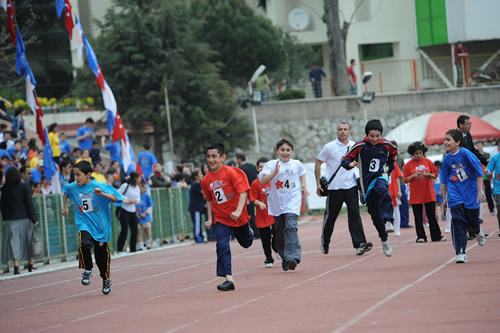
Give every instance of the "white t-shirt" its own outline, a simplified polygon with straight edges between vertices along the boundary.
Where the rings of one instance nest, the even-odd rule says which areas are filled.
[[[302,199],[302,189],[300,180],[300,176],[305,175],[306,169],[299,160],[290,159],[288,162],[284,162],[280,161],[280,171],[269,183],[271,186],[271,191],[268,197],[268,213],[273,216],[278,216],[285,213],[292,213],[300,216],[300,211]],[[265,175],[272,174],[276,168],[277,158],[266,163],[262,171],[259,175],[259,180]]]
[[[123,183],[118,190],[119,193],[122,194],[123,201],[128,200],[135,199],[137,203],[138,202],[140,201],[140,191],[139,186],[134,186],[127,184],[129,183]],[[124,202],[121,207],[128,212],[132,213],[137,211],[136,210],[136,205],[134,204],[129,204]],[[124,195],[124,193],[126,189],[126,193]],[[127,188],[128,185],[128,190]]]
[[[325,162],[326,166],[326,172],[325,177],[328,181],[340,165],[343,156],[347,153],[348,149],[356,143],[350,140],[347,145],[340,142],[338,138],[328,143],[326,143],[316,159]],[[328,188],[330,190],[349,189],[356,186],[356,179],[359,178],[359,168],[353,168],[349,171],[342,167],[341,166],[338,172],[329,185]]]

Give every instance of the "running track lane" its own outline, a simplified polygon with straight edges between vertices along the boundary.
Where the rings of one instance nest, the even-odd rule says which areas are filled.
[[[483,229],[490,234],[485,247],[479,247],[474,240],[468,243],[468,263],[459,265],[454,262],[454,252],[451,242],[415,244],[415,229],[402,229],[402,236],[390,238],[394,251],[394,257],[384,257],[377,235],[367,215],[362,216],[368,240],[374,242],[374,249],[362,256],[355,256],[347,229],[346,216],[338,219],[329,255],[323,255],[319,249],[320,222],[315,221],[299,225],[299,231],[303,249],[302,262],[295,271],[283,272],[279,260],[272,269],[264,269],[260,239],[247,251],[232,241],[233,264],[236,286],[235,292],[218,292],[215,286],[223,281],[215,276],[215,243],[195,245],[113,259],[111,266],[113,289],[109,296],[103,296],[100,290],[102,282],[95,269],[91,286],[80,285],[81,271],[75,268],[0,282],[0,332],[198,332],[202,330],[206,332],[257,332],[271,329],[275,332],[466,332],[498,332],[500,325],[500,268],[498,255],[500,247],[496,217],[485,215]]]

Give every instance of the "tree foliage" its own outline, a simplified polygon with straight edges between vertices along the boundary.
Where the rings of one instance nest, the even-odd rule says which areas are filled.
[[[175,153],[178,158],[195,159],[204,151],[204,147],[210,142],[217,141],[223,142],[229,150],[239,147],[246,148],[250,132],[246,119],[234,114],[239,112],[236,103],[229,95],[230,90],[227,82],[221,80],[217,66],[211,62],[214,53],[207,44],[196,39],[195,32],[199,31],[203,22],[190,16],[185,2],[180,0],[172,1],[151,0],[147,1],[125,0],[113,0],[113,6],[106,14],[104,20],[100,24],[101,33],[95,43],[94,49],[105,77],[113,91],[118,105],[118,111],[126,123],[135,125],[141,131],[144,120],[153,123],[155,136],[155,145],[157,149],[168,140],[164,93],[164,86],[168,87]],[[82,95],[92,81],[94,91],[100,91],[95,85],[95,80],[89,78],[89,69],[79,72],[78,81],[82,79],[86,83],[77,85],[74,89]]]

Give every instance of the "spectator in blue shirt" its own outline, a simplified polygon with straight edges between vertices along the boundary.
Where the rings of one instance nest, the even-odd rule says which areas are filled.
[[[106,144],[105,142],[105,138],[103,135],[101,138],[101,148],[105,149],[109,152],[111,161],[118,161],[120,166],[122,167],[123,165],[123,161],[121,155],[121,145],[120,141],[118,141]]]
[[[66,156],[69,156],[71,152],[71,147],[69,143],[69,142],[66,141],[66,136],[64,132],[60,132],[59,135],[59,144],[61,155],[64,154],[66,154]]]
[[[158,162],[155,156],[150,152],[149,151],[150,147],[150,143],[145,143],[143,146],[145,151],[141,152],[138,156],[138,162],[141,167],[143,174],[146,179],[150,177],[153,172],[153,165]]]
[[[94,127],[94,120],[91,118],[87,118],[84,125],[78,129],[77,135],[77,139],[79,146],[80,150],[86,150],[84,149],[91,150],[92,148],[92,144],[96,137],[95,134],[93,127]]]
[[[40,183],[42,178],[43,168],[43,159],[38,161],[36,167],[32,169],[32,173],[31,180],[33,183]]]
[[[315,64],[313,64],[311,69],[309,73],[309,79],[311,82],[314,95],[317,99],[322,97],[322,91],[321,82],[323,77],[325,78],[327,77],[322,68],[318,66]]]

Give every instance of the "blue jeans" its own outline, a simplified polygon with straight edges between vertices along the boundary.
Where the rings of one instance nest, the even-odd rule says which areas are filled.
[[[354,95],[354,96],[358,94],[357,82],[356,84],[355,82],[354,87],[350,84],[349,86],[350,88],[350,95]]]
[[[463,84],[463,79],[462,66],[463,65],[455,64],[457,72],[457,87],[461,87]]]
[[[301,244],[298,235],[298,215],[291,213],[286,213],[274,217],[275,223],[273,226],[275,233],[275,242],[276,250],[283,260],[287,261],[294,260],[299,263],[301,259]]]
[[[253,236],[248,223],[239,227],[231,227],[221,223],[216,223],[215,234],[216,236],[217,269],[216,274],[219,276],[224,277],[228,275],[232,275],[231,255],[230,246],[230,240],[233,233],[239,244],[244,248],[249,248],[253,242]]]

